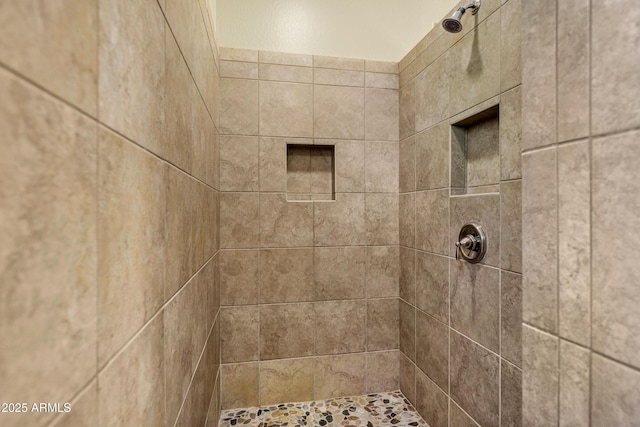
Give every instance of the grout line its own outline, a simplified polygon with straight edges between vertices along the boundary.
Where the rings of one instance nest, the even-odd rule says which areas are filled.
[[[593,1],[589,0],[588,3],[589,10],[588,35],[587,45],[589,66],[588,71],[589,76],[588,79],[589,83],[588,90],[589,103],[588,132],[589,136],[588,140],[589,170],[589,203],[590,207],[589,212],[589,286],[589,345],[588,388],[588,412],[587,416],[589,425],[592,425],[593,385],[593,283],[593,229],[594,217],[593,213],[594,209],[593,202],[593,139],[592,135],[593,131],[592,120],[592,94],[593,90],[592,85],[592,55],[593,23]]]

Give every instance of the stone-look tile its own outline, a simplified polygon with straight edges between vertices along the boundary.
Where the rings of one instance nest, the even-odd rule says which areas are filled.
[[[3,153],[0,159],[2,187],[0,198],[2,209],[0,228],[2,235],[0,274],[3,278],[0,290],[3,306],[0,316],[0,336],[2,340],[0,374],[5,385],[0,392],[3,402],[59,401],[70,398],[94,376],[96,371],[96,327],[97,285],[96,281],[97,175],[97,130],[95,124],[77,112],[5,72],[0,70],[0,127],[3,131]],[[21,416],[6,422],[13,426],[26,422]]]
[[[220,189],[220,148],[219,135],[216,127],[205,104],[196,92],[194,98],[190,101],[194,104],[191,119],[191,125],[194,131],[194,139],[192,145],[192,160],[189,170],[191,170],[192,175],[216,189]],[[181,144],[179,143],[174,145],[174,151],[179,150]]]
[[[220,72],[220,77],[225,78],[233,78],[256,79],[258,78],[258,64],[254,62],[248,62],[226,61],[224,60],[219,62]]]
[[[356,88],[332,86],[314,86],[314,137],[319,138],[364,139],[364,102],[365,100],[363,88]]]
[[[522,425],[522,371],[509,363],[502,360],[501,364],[501,426],[509,426],[518,427]],[[586,425],[584,424],[575,424],[578,425]]]
[[[599,427],[619,425],[637,426],[640,418],[640,373],[634,370],[593,353],[592,357],[591,402],[591,425]]]
[[[515,272],[522,272],[522,203],[521,180],[505,182],[500,183],[500,242],[501,258],[500,265],[502,269],[509,270]]]
[[[241,79],[221,78],[220,85],[219,129],[222,134],[251,135],[257,135],[259,126],[258,121],[258,81]]]
[[[314,84],[327,85],[363,87],[365,79],[363,71],[342,70],[334,69],[315,68],[314,71]]]
[[[307,145],[312,144],[313,140],[309,139],[268,138],[260,138],[259,161],[259,187],[261,192],[279,192],[284,193],[287,189],[287,145],[299,143]]]
[[[590,64],[589,39],[590,31],[589,24],[590,8],[589,1],[582,0],[576,1],[559,0],[557,14],[558,25],[557,44],[557,103],[557,111],[558,117],[557,130],[559,142],[586,137],[589,133],[590,104],[589,79],[589,68]],[[620,43],[616,43],[616,49]]]
[[[259,373],[259,367],[258,363],[247,363],[245,364],[222,364],[220,373],[221,379],[221,408],[225,409],[251,407],[258,406],[259,402],[258,395]]]
[[[590,325],[591,295],[591,237],[590,220],[591,212],[590,197],[591,185],[590,176],[589,141],[583,141],[576,144],[565,145],[558,148],[558,209],[559,305],[559,332],[561,336],[583,345],[589,345],[591,333]]]
[[[560,343],[559,388],[559,426],[568,426],[589,425],[590,397],[590,351],[567,341],[561,340]]]
[[[388,89],[392,89],[397,91],[399,88],[399,78],[398,74],[378,73],[367,72],[365,75],[365,87],[370,88]]]
[[[222,60],[236,61],[253,62],[258,62],[258,51],[254,50],[234,48],[220,47],[219,50],[219,59]]]
[[[96,116],[98,70],[97,71],[98,9],[96,0],[81,3],[43,4],[33,1],[10,3],[3,8],[2,26],[3,30],[0,39],[0,56],[5,64],[91,115]],[[31,30],[25,32],[25,27]]]
[[[419,370],[416,370],[416,409],[428,424],[431,427],[447,427],[449,424],[449,419],[448,412],[449,400],[447,396],[442,390],[437,387],[435,383]]]
[[[472,264],[462,261],[451,260],[451,326],[460,332],[493,351],[498,353],[500,346],[500,270],[476,264]]]
[[[326,200],[333,200],[334,186],[334,146],[330,146],[314,145],[310,151],[311,181],[311,191],[313,200],[325,200],[324,195],[330,195]]]
[[[416,248],[435,253],[446,255],[449,253],[449,189],[416,192],[416,231],[415,242]]]
[[[79,395],[70,402],[72,411],[61,415],[50,424],[51,427],[81,427],[89,425],[98,425],[98,403],[97,380],[93,380]]]
[[[99,37],[98,80],[99,97],[98,101],[99,119],[105,124],[154,152],[158,152],[158,145],[165,139],[163,134],[165,67],[165,22],[161,9],[155,3],[133,3],[126,1],[101,2],[98,6],[100,32]],[[73,64],[81,57],[74,54]],[[65,75],[65,79],[73,78],[73,70],[71,75]],[[60,56],[61,61],[68,59]]]
[[[416,251],[401,246],[399,250],[400,251],[399,262],[400,267],[399,276],[399,294],[401,298],[411,304],[415,304],[416,295],[415,272],[415,265]]]
[[[287,146],[287,190],[288,196],[292,194],[307,195],[311,194],[311,148],[308,146]]]
[[[416,151],[415,155],[416,167],[416,190],[426,190],[444,188],[449,186],[449,169],[450,157],[449,152],[450,148],[449,127],[448,123],[444,122],[416,135]]]
[[[415,388],[416,384],[416,373],[415,364],[401,352],[400,355],[400,371],[399,376],[400,384],[400,388],[402,392],[407,398],[411,402],[415,405],[416,401],[416,392]]]
[[[411,248],[415,246],[415,193],[399,194],[399,244]]]
[[[500,93],[500,79],[495,77],[500,74],[500,14],[494,14],[486,20],[478,25],[476,29],[468,34],[457,44],[451,50],[451,60],[450,69],[451,73],[450,90],[451,101],[450,110],[454,112],[462,111]],[[513,61],[520,63],[517,59]]]
[[[557,260],[558,253],[557,244],[557,195],[556,148],[523,155],[522,207],[522,241],[527,242],[522,249],[522,258],[527,261],[523,266],[523,321],[550,331],[557,331]]]
[[[260,303],[271,303],[305,301],[313,300],[314,284],[313,270],[314,258],[313,248],[307,249],[277,249],[260,251]]]
[[[379,89],[367,88],[365,91],[365,136],[367,140],[395,141],[399,141],[399,99],[397,90]]]
[[[379,73],[398,74],[399,71],[397,62],[380,61],[370,60],[365,60],[365,70],[369,72]]]
[[[398,214],[399,210],[398,201],[398,194],[380,193],[366,193],[365,198],[366,240],[367,245],[397,245],[399,241],[399,225]]]
[[[522,52],[526,52],[522,57],[522,81],[526,83],[522,87],[522,147],[526,150],[551,144],[556,141],[556,124],[557,120],[556,107],[556,18],[557,0],[542,0],[534,3],[527,1],[522,1],[522,22],[527,24],[522,26]]]
[[[366,393],[366,353],[355,354],[332,356],[327,356],[315,358],[315,400],[339,397],[356,396]]]
[[[523,324],[522,338],[523,342],[523,376],[522,381],[523,387],[522,391],[523,407],[522,423],[524,426],[557,425],[558,419],[558,392],[559,388],[558,379],[558,338]]]
[[[368,298],[398,297],[399,293],[399,250],[398,246],[380,246],[376,247],[367,247],[366,272],[366,293]]]
[[[594,262],[592,266],[592,345],[594,349],[637,367],[640,366],[640,319],[637,309],[640,299],[640,288],[635,284],[640,283],[640,272],[635,266],[635,260],[640,256],[638,247],[629,244],[629,232],[640,225],[640,218],[637,213],[640,209],[640,201],[634,195],[640,191],[640,181],[633,178],[637,173],[637,164],[634,160],[640,152],[638,144],[640,132],[637,131],[595,140],[592,144],[592,240],[592,254]]]
[[[415,361],[416,346],[415,337],[416,309],[412,306],[401,300],[399,301],[399,348],[411,361]]]
[[[360,247],[320,248],[314,248],[314,267],[315,300],[356,299],[365,297],[365,284],[366,248]]]
[[[325,56],[313,55],[313,63],[314,67],[319,68],[325,68],[347,70],[352,70],[363,71],[365,68],[365,61],[361,59]]]
[[[415,137],[412,136],[400,142],[399,147],[399,191],[402,193],[415,191],[416,187],[416,148]]]
[[[399,371],[400,369],[400,359],[401,355],[399,351],[388,351],[384,352],[366,353],[367,372],[366,393],[373,393],[398,390],[400,389]]]
[[[416,82],[413,80],[399,90],[399,137],[401,141],[415,133],[416,115]]]
[[[258,346],[259,338],[259,313],[258,306],[241,306],[237,307],[224,307],[220,310],[221,328],[221,363],[231,363],[255,361],[259,359],[259,350]]]
[[[365,146],[363,141],[323,141],[321,142],[335,144],[335,191],[339,193],[342,192],[364,192],[365,156]]]
[[[165,237],[167,165],[113,133],[104,129],[99,130],[99,179],[98,250],[101,256],[98,262],[98,328],[99,358],[102,364],[124,345],[144,323],[151,318],[164,302],[164,283],[165,277],[164,264],[166,260]]]
[[[253,248],[258,247],[259,239],[259,195],[256,193],[220,193],[220,242],[221,248]]]
[[[415,290],[416,306],[435,318],[446,324],[449,324],[449,260],[445,257],[419,251],[417,250],[415,264]]]
[[[501,179],[508,180],[521,178],[521,114],[521,104],[522,92],[521,85],[511,90],[502,94],[500,101],[500,120],[499,125],[500,155]]]
[[[258,137],[228,136],[220,136],[220,191],[258,191],[259,143]]]
[[[266,305],[260,306],[260,356],[261,360],[277,359],[291,357],[310,356],[314,354],[314,306],[310,303],[296,303],[298,304]]]
[[[451,336],[451,364],[450,395],[460,406],[482,426],[499,426],[499,396],[500,388],[499,373],[500,363],[499,358],[470,340],[452,331]]]
[[[457,427],[478,427],[478,424],[473,420],[453,401],[450,401],[450,425]]]
[[[161,426],[165,424],[165,407],[164,403],[165,387],[164,375],[163,326],[162,317],[157,315],[142,331],[98,376],[98,404],[100,409],[98,413],[99,425],[104,426],[120,426],[124,422],[142,426]]]
[[[260,376],[259,387],[260,405],[269,405],[295,401],[307,401],[314,398],[314,359],[309,358],[305,359],[294,359],[264,362],[260,362]]]
[[[265,63],[298,66],[304,66],[309,67],[313,66],[313,58],[311,55],[307,55],[291,53],[276,52],[264,51],[259,51],[259,63]]]
[[[637,113],[640,108],[640,94],[637,77],[637,71],[640,66],[640,58],[636,55],[628,55],[640,44],[640,30],[637,25],[640,18],[640,13],[633,0],[621,0],[592,3],[591,52],[591,125],[593,134],[600,134],[623,130],[640,126],[640,118]],[[629,11],[620,15],[620,9]]]
[[[416,365],[433,381],[443,390],[448,390],[449,382],[449,328],[444,324],[425,314],[417,310],[416,317]]]
[[[259,75],[261,80],[280,81],[298,83],[313,83],[313,68],[309,67],[289,66],[285,65],[263,64],[259,64]]]
[[[314,203],[313,224],[314,244],[318,246],[361,245],[366,242],[365,213],[365,195],[362,193],[338,193],[334,203]]]
[[[449,116],[449,85],[451,78],[449,71],[449,56],[454,57],[447,52],[429,66],[416,78],[415,113],[415,131],[419,132],[445,119]],[[466,71],[466,63],[462,68]]]
[[[258,304],[259,291],[259,251],[255,250],[243,250],[235,251],[231,250],[229,251],[221,251],[219,255],[220,259],[220,281],[221,305],[227,305]]]
[[[501,247],[500,242],[501,239],[500,234],[500,194],[479,194],[477,195],[468,195],[452,197],[450,201],[450,211],[451,215],[450,224],[450,241],[451,253],[454,254],[456,249],[455,243],[458,239],[460,230],[465,223],[474,222],[482,226],[488,238],[488,244],[486,253],[484,259],[479,263],[499,267],[500,265],[500,251]]]
[[[500,35],[501,39],[500,43],[500,77],[501,91],[505,91],[521,83],[521,77],[522,73],[521,64],[521,44],[522,22],[522,11],[521,0],[510,1],[502,6],[500,10]]]
[[[260,241],[261,247],[288,247],[313,246],[313,208],[312,204],[302,203],[293,203],[287,202],[285,194],[260,194]]]
[[[496,116],[470,126],[466,128],[465,155],[464,159],[467,191],[471,192],[473,187],[480,187],[499,183],[500,179],[499,136],[499,121]]]
[[[522,275],[501,271],[501,339],[501,356],[520,367],[522,366]]]
[[[364,301],[331,301],[314,303],[315,319],[315,355],[338,354],[345,353],[364,352],[366,344],[366,306]]]
[[[268,136],[285,136],[308,137],[313,136],[313,95],[312,86],[307,84],[301,84],[261,81],[259,85],[259,100],[260,134]]]
[[[371,142],[367,141],[365,145],[365,188],[366,192],[389,192],[393,193],[398,192],[399,172],[399,144],[391,142]]]
[[[210,403],[209,410],[207,417],[207,421],[204,427],[218,427],[221,411],[220,375],[219,374],[215,380],[213,392]]]
[[[367,301],[367,342],[366,347],[367,351],[373,351],[397,349],[399,337],[398,333],[399,329],[399,313],[398,298],[391,299],[376,299]]]

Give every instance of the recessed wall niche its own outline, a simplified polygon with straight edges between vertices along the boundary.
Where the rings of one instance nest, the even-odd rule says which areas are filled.
[[[287,144],[287,201],[330,201],[335,200],[334,170],[335,160],[334,146],[322,145],[305,145]]]
[[[451,125],[451,195],[457,195],[499,192],[500,178],[499,131],[499,104]]]

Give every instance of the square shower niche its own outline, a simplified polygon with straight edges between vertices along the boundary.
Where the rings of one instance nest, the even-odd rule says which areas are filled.
[[[490,108],[451,125],[451,195],[457,195],[499,192],[500,176],[499,131],[499,105]]]
[[[287,201],[330,201],[335,200],[335,158],[334,146],[322,145],[305,145],[287,144]]]

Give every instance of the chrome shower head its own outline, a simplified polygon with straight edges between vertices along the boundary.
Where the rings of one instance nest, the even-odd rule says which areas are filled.
[[[462,26],[461,19],[464,14],[468,9],[472,9],[472,14],[475,15],[478,11],[480,7],[480,0],[474,0],[474,2],[466,6],[461,7],[452,14],[452,16],[443,20],[442,25],[445,31],[452,33],[457,33],[462,30]]]

